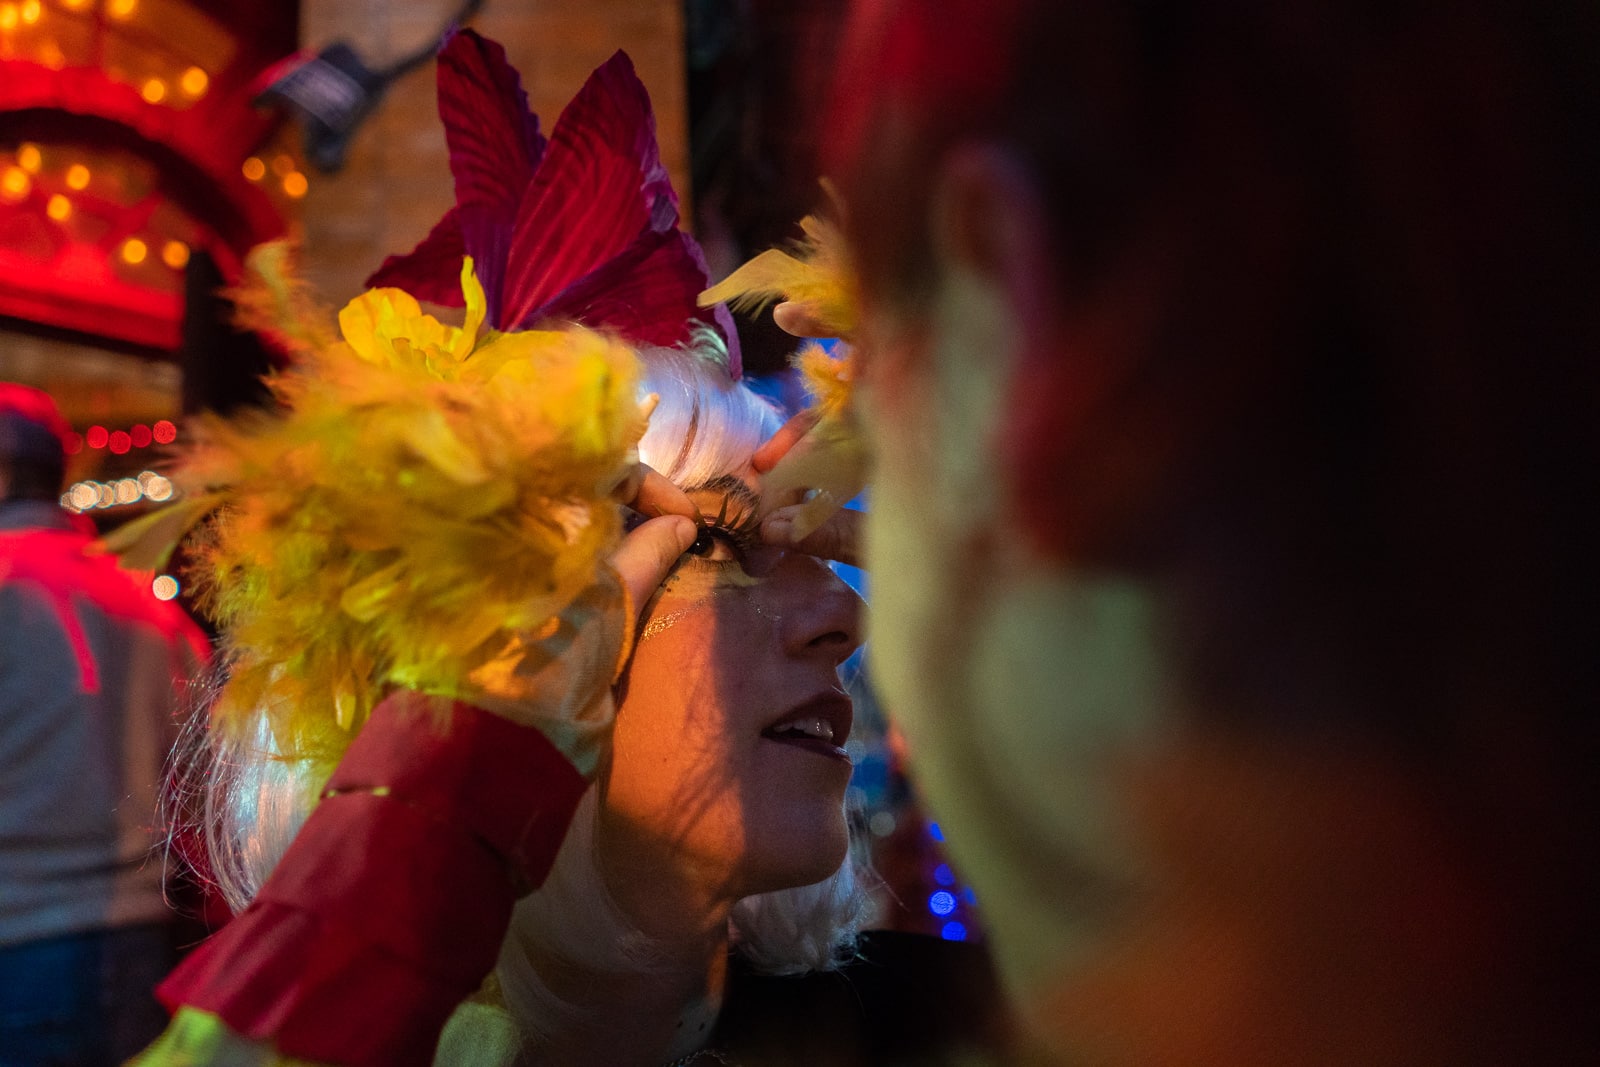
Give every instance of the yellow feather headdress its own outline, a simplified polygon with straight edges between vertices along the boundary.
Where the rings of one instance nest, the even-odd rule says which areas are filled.
[[[171,477],[185,499],[124,529],[111,545],[134,565],[155,566],[190,525],[207,516],[188,572],[200,606],[222,629],[232,673],[212,716],[218,728],[236,727],[265,709],[284,753],[335,761],[385,690],[396,686],[442,697],[466,695],[469,676],[515,647],[520,635],[555,616],[594,581],[597,566],[619,537],[619,516],[609,494],[627,472],[645,420],[634,399],[639,365],[632,349],[608,336],[578,327],[499,333],[483,328],[485,300],[468,258],[460,276],[468,313],[461,328],[440,323],[400,289],[370,289],[339,312],[342,341],[319,331],[291,279],[283,249],[270,246],[250,260],[257,277],[245,302],[295,340],[301,361],[269,383],[283,411],[230,420],[204,418]]]

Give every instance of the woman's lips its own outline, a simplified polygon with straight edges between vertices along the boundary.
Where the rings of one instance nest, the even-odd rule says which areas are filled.
[[[804,749],[848,763],[852,762],[843,746],[852,726],[853,704],[841,691],[833,689],[814,697],[800,702],[762,731],[763,739]]]
[[[853,762],[845,749],[830,742],[821,739],[797,735],[786,735],[778,736],[768,733],[763,733],[763,739],[777,743],[803,749],[830,758],[842,761],[853,766]]]

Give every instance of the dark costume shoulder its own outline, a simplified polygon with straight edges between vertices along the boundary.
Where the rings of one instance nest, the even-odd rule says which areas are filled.
[[[880,931],[862,935],[857,957],[838,971],[791,976],[755,975],[736,953],[731,962],[725,1001],[714,1043],[741,1067],[852,1067],[856,1065],[930,1065],[971,1061],[971,1053],[981,1052],[981,1063],[1001,1060],[1007,1028],[998,984],[989,956],[981,946],[908,933]]]

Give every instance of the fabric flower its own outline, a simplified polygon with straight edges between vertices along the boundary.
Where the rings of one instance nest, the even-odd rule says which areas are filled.
[[[485,293],[488,323],[507,332],[562,320],[613,331],[634,342],[671,347],[687,341],[697,320],[714,325],[728,342],[731,375],[737,380],[741,369],[734,321],[723,306],[702,312],[695,299],[709,281],[704,256],[693,238],[679,230],[679,203],[659,155],[649,97],[626,54],[620,51],[595,71],[563,111],[548,141],[501,46],[468,30],[460,30],[442,48],[438,63],[438,108],[445,127],[457,203],[410,254],[389,258],[368,280],[369,287],[400,287],[418,298],[447,306],[461,306],[454,279],[464,255],[472,257]]]

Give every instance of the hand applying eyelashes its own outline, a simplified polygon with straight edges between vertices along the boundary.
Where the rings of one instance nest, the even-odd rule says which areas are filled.
[[[685,554],[712,563],[743,563],[749,552],[760,545],[760,520],[756,509],[746,508],[736,518],[729,515],[733,502],[732,497],[724,497],[721,507],[714,518],[708,516]]]
[[[722,565],[743,563],[750,553],[761,547],[760,520],[755,509],[742,507],[729,497],[724,497],[718,511],[713,515],[702,513],[695,539],[681,554],[680,563],[687,559],[702,563]],[[630,532],[650,519],[648,515],[631,508],[624,508],[624,532]],[[737,509],[738,515],[729,514]]]

